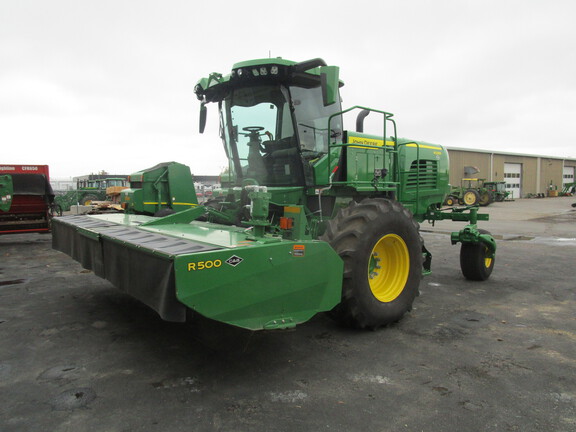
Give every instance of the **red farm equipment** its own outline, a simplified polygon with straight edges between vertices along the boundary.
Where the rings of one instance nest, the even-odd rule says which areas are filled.
[[[0,165],[0,234],[7,234],[37,232],[49,232],[52,215],[57,211],[53,203],[54,199],[54,194],[49,182],[49,167],[45,165]]]

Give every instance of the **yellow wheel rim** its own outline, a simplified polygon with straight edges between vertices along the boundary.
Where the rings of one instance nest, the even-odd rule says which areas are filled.
[[[402,292],[406,284],[408,278],[410,267],[410,259],[407,246],[403,239],[399,236],[395,234],[387,234],[378,241],[372,250],[368,265],[368,277],[370,289],[375,297],[381,302],[390,302],[396,299]]]
[[[490,268],[490,267],[492,263],[492,258],[488,257],[485,257],[484,260],[484,264],[486,268]],[[485,254],[489,253],[488,252],[488,248],[486,246],[485,248]]]
[[[470,193],[466,193],[463,198],[465,203],[468,205],[473,205],[476,199],[476,198],[474,194],[469,192]]]

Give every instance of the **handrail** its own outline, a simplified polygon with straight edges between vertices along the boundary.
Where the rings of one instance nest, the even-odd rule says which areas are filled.
[[[374,112],[383,115],[383,125],[382,144],[383,158],[382,167],[386,169],[386,154],[391,152],[393,157],[392,164],[392,168],[395,172],[395,178],[399,180],[399,165],[397,148],[398,144],[397,139],[397,134],[396,123],[393,118],[392,120],[393,114],[388,112],[362,106],[356,105],[345,110],[335,113],[328,117],[328,131],[332,131],[331,126],[333,119],[354,110],[365,110],[369,112]],[[327,159],[329,170],[332,165],[332,157],[331,150],[341,147],[346,147],[351,146],[363,148],[380,148],[380,146],[374,146],[358,143],[338,143],[330,141],[330,134],[329,137],[329,141]],[[394,150],[387,149],[386,142],[387,133],[386,133],[388,121],[392,123],[393,133],[392,137],[394,145]],[[400,186],[398,182],[384,182],[382,187],[388,187],[385,185],[391,185],[397,188]],[[332,184],[332,178],[330,175],[329,180],[330,184]]]

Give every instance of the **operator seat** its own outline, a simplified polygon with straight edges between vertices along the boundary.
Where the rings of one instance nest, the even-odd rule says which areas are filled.
[[[303,176],[302,169],[302,164],[299,153],[297,148],[293,147],[287,149],[277,150],[271,153],[272,165],[272,175],[274,184],[279,185],[301,185]]]

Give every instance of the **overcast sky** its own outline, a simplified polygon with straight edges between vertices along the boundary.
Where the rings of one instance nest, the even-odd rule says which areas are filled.
[[[395,113],[399,136],[458,147],[576,158],[576,0],[465,0],[243,1],[110,1],[0,0],[0,163],[27,164],[49,164],[53,179],[105,171],[125,175],[169,160],[189,164],[194,174],[217,174],[226,165],[213,105],[205,135],[198,134],[199,103],[192,91],[197,80],[215,71],[227,74],[236,61],[279,56],[296,61],[319,57],[340,68],[344,106],[363,105]]]

